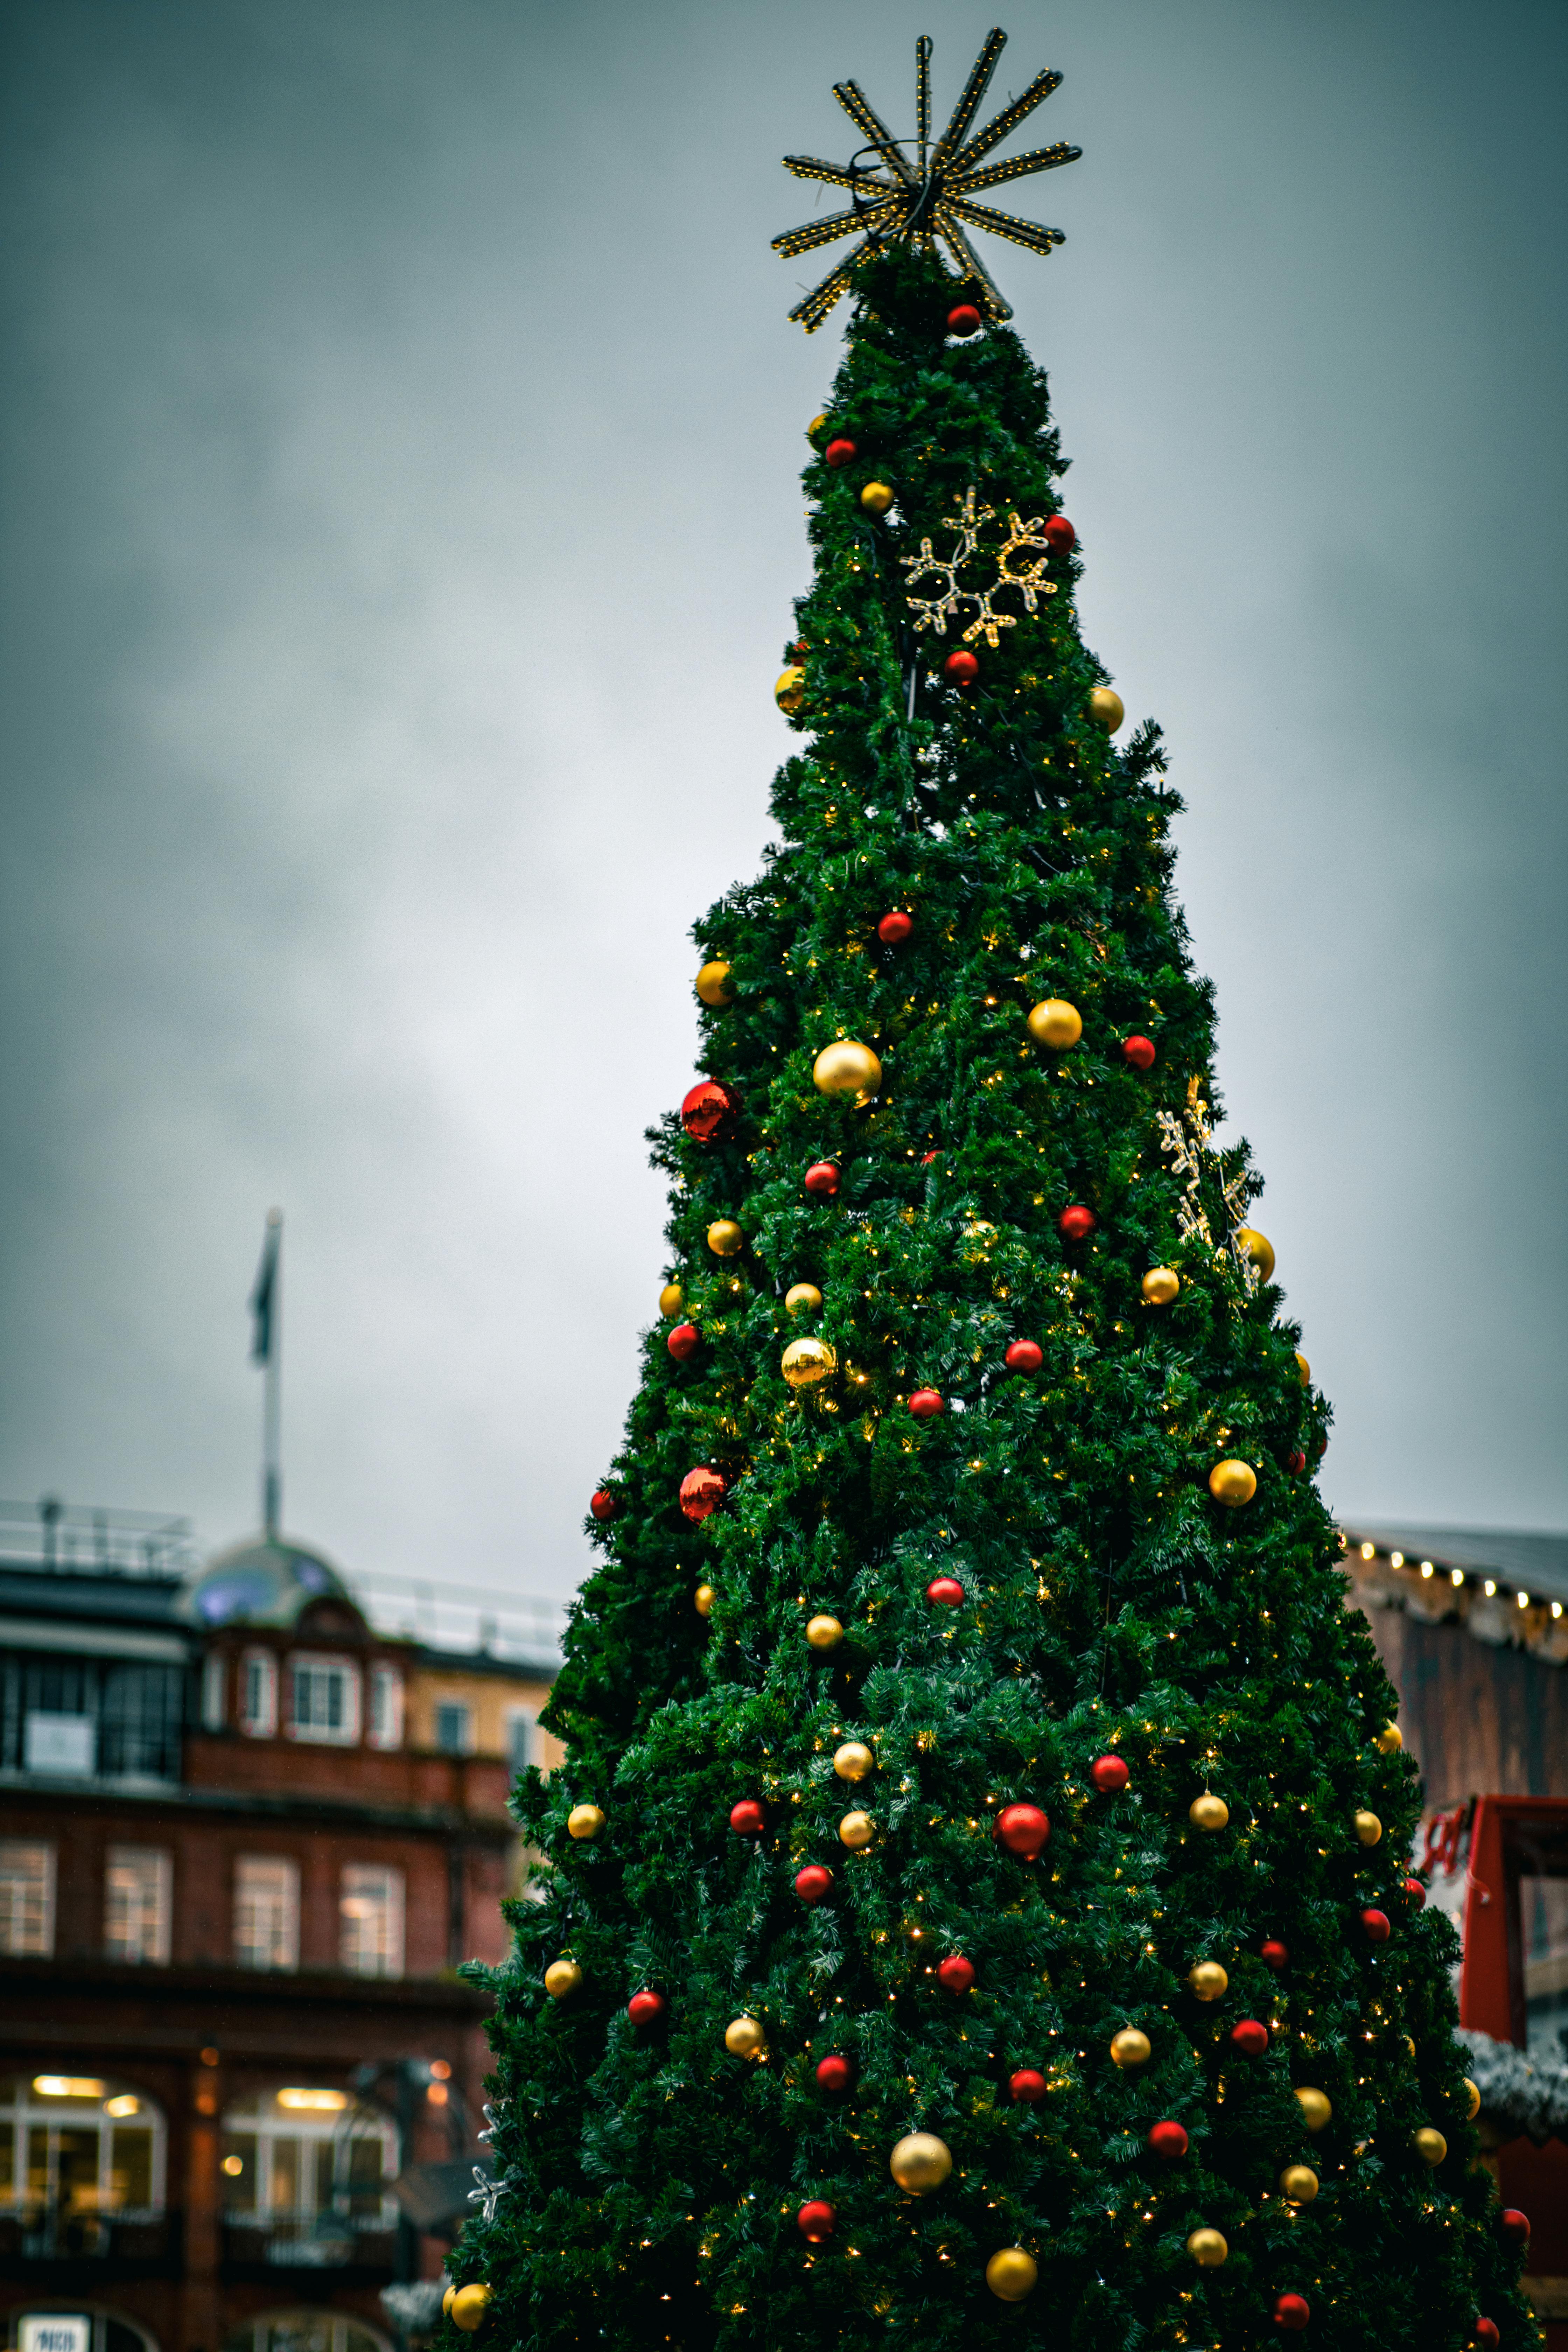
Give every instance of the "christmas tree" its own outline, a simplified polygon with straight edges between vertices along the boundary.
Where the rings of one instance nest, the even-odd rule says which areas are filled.
[[[911,157],[849,83],[838,90],[874,162],[792,168],[850,189],[851,212],[778,242],[791,253],[858,226],[865,241],[795,312],[811,328],[847,292],[848,343],[805,472],[816,561],[777,691],[800,742],[774,782],[779,845],[697,925],[703,1076],[651,1140],[671,1183],[670,1261],[624,1445],[592,1507],[599,1563],[577,1605],[549,1717],[567,1759],[519,1788],[519,1820],[542,1860],[495,1990],[494,2183],[456,2254],[455,2323],[522,2347],[963,2346],[982,2336],[1089,2347],[1252,2346],[1291,2333],[1378,2352],[1537,2341],[1476,2143],[1448,1977],[1458,1946],[1406,1868],[1419,1795],[1375,1651],[1346,1601],[1338,1534],[1312,1483],[1329,1423],[1249,1212],[1259,1187],[1244,1144],[1215,1145],[1214,1011],[1171,895],[1173,794],[1157,728],[1134,730],[1077,624],[1079,558],[1046,392],[964,231],[1009,220],[973,203],[974,188],[1072,158],[1068,147],[982,163],[1058,79],[1045,74],[984,131],[972,130],[1001,37],[994,35],[945,134],[931,142],[924,43]],[[1003,231],[1047,251],[1057,233],[1015,222]]]

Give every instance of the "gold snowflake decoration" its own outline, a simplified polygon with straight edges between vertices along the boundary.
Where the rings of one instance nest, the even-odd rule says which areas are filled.
[[[997,646],[1000,631],[1016,625],[1016,614],[997,609],[994,599],[1005,590],[1017,590],[1028,613],[1037,612],[1040,596],[1055,594],[1057,586],[1043,576],[1050,548],[1042,535],[1044,516],[1025,521],[1009,510],[1007,535],[999,548],[984,549],[981,541],[984,525],[996,520],[994,509],[978,505],[973,485],[949,522],[956,542],[950,556],[936,556],[930,537],[922,539],[918,554],[901,558],[911,591],[921,580],[935,579],[935,593],[907,595],[918,631],[931,626],[938,635],[946,635],[948,619],[959,623],[967,608],[974,614],[963,631],[963,642],[972,643],[984,634],[990,647]],[[988,559],[994,564],[994,577],[983,583],[960,577],[966,565],[982,564]]]
[[[799,155],[783,159],[792,174],[847,190],[852,207],[774,237],[772,247],[788,258],[861,231],[860,243],[788,315],[815,332],[849,287],[856,268],[869,253],[903,242],[940,256],[994,321],[1013,314],[968,240],[966,226],[984,229],[1046,256],[1065,239],[1062,232],[973,201],[980,191],[1068,163],[1082,154],[1078,147],[1062,142],[986,165],[982,161],[1059,86],[1061,74],[1045,69],[979,132],[969,136],[1007,37],[998,28],[989,33],[948,125],[935,143],[931,140],[930,37],[917,41],[916,139],[895,139],[853,80],[834,85],[834,94],[867,142],[847,166]]]

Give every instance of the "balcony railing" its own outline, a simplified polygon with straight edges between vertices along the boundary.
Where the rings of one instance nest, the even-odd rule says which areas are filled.
[[[176,2217],[164,2210],[128,2210],[117,2212],[74,2211],[45,2204],[0,2204],[0,2275],[9,2263],[73,2261],[162,2262],[168,2257],[177,2229]]]
[[[304,2269],[363,2269],[394,2271],[396,2242],[395,2225],[380,2210],[369,2217],[352,2217],[335,2212],[226,2215],[225,2221],[225,2252],[230,2263]]]

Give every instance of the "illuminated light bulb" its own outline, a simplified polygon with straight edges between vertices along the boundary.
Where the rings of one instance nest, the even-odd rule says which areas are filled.
[[[1496,1597],[1497,1586],[1494,1580],[1487,1579],[1484,1584],[1484,1591],[1486,1597]]]
[[[1456,1588],[1461,1588],[1464,1582],[1463,1571],[1456,1569],[1450,1571],[1450,1582]]]
[[[1420,1568],[1420,1573],[1424,1579],[1430,1579],[1434,1573],[1433,1563],[1429,1561],[1422,1561]]]
[[[1389,1555],[1391,1565],[1395,1569],[1401,1569],[1405,1564],[1405,1557],[1402,1552],[1395,1550]]]
[[[1527,1592],[1521,1591],[1516,1595],[1517,1606],[1521,1609],[1527,1609],[1530,1605],[1530,1597]]]
[[[1370,1542],[1363,1542],[1360,1548],[1360,1554],[1363,1560],[1370,1560],[1375,1557],[1375,1547]]]

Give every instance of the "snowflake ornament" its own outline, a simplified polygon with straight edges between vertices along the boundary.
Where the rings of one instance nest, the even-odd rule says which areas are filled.
[[[918,554],[901,558],[910,591],[922,580],[935,579],[934,593],[907,595],[918,631],[931,626],[938,635],[946,635],[949,617],[958,624],[968,610],[973,615],[961,634],[967,644],[984,635],[992,649],[998,646],[1000,630],[1016,626],[1017,614],[998,609],[995,599],[1008,589],[1017,591],[1028,614],[1037,611],[1039,598],[1056,593],[1056,584],[1043,576],[1051,548],[1042,534],[1045,517],[1021,520],[1016,511],[1008,511],[1006,536],[999,546],[982,543],[984,526],[996,520],[995,509],[977,503],[973,485],[949,522],[957,541],[950,556],[938,557],[929,537],[922,539]]]

